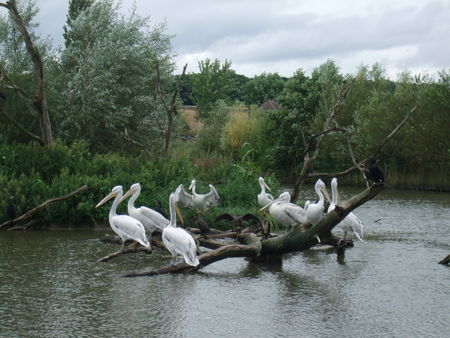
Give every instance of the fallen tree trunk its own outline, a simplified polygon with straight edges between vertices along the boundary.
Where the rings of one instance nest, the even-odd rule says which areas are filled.
[[[439,264],[448,265],[450,262],[450,254],[447,256],[439,262]]]
[[[30,218],[39,212],[43,209],[44,209],[49,205],[56,202],[68,199],[78,193],[87,189],[87,185],[85,185],[68,194],[58,197],[50,199],[44,202],[38,206],[30,210],[24,214],[12,220],[7,221],[1,224],[0,225],[0,229],[6,228],[8,226],[17,223],[21,222]]]
[[[324,239],[323,244],[328,244],[334,246],[338,245],[339,238],[332,235],[331,230],[354,209],[373,198],[385,187],[381,184],[372,186],[338,206],[331,212],[324,217],[319,223],[314,226],[307,222],[297,226],[289,233],[277,237],[265,239],[259,238],[253,233],[247,233],[236,236],[241,244],[227,244],[211,239],[199,238],[200,243],[207,247],[216,248],[199,256],[200,264],[196,268],[183,263],[172,266],[165,267],[161,269],[142,272],[130,272],[123,277],[150,276],[169,273],[190,273],[195,272],[208,265],[223,259],[235,257],[262,258],[265,256],[279,256],[286,253],[302,251],[310,248],[318,243],[317,236]],[[346,241],[342,246],[351,246],[353,241]]]
[[[341,206],[337,206],[334,210],[322,218],[320,222],[313,227],[309,222],[296,226],[291,232],[281,236],[264,240],[262,242],[262,249],[261,254],[266,255],[281,254],[305,250],[310,248],[318,243],[317,236],[320,238],[329,238],[331,234],[331,230],[347,215],[354,209],[363,204],[374,197],[383,189],[383,185],[374,185],[345,202]],[[302,231],[302,228],[307,228],[307,231]]]
[[[160,269],[143,272],[132,272],[124,275],[123,277],[131,277],[150,276],[171,273],[189,273],[197,271],[202,268],[213,263],[223,259],[237,257],[257,257],[260,253],[261,249],[261,245],[259,240],[255,234],[246,234],[239,237],[240,242],[245,244],[236,244],[224,245],[214,250],[209,251],[203,254],[198,257],[200,263],[197,267],[190,266],[183,262],[177,265],[165,267]]]

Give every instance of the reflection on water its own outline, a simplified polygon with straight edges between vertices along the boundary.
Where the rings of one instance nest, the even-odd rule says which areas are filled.
[[[254,263],[236,258],[215,263],[196,275],[168,275],[138,278],[121,278],[122,273],[161,267],[170,261],[167,254],[157,250],[151,255],[144,254],[128,255],[100,264],[95,260],[117,249],[114,245],[100,243],[97,239],[108,231],[62,231],[15,233],[0,232],[0,336],[128,336],[183,337],[325,337],[448,336],[448,308],[450,304],[448,289],[449,268],[439,265],[438,261],[450,253],[450,194],[385,191],[355,211],[364,224],[364,242],[346,251],[344,262],[339,262],[334,251],[317,247],[301,253],[290,254],[266,263]],[[301,198],[312,199],[314,192],[307,189]],[[357,190],[343,188],[344,199]]]

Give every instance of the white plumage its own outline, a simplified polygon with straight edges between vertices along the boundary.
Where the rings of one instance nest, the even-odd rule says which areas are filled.
[[[173,260],[172,264],[174,264],[175,260],[178,255],[182,256],[187,264],[192,266],[196,266],[200,263],[197,257],[196,250],[197,250],[195,242],[192,236],[188,232],[183,229],[176,227],[176,217],[175,204],[178,200],[177,189],[176,193],[171,193],[169,198],[170,218],[169,224],[163,229],[162,238],[164,244],[168,251],[172,254]]]
[[[120,203],[121,202],[131,195],[127,205],[129,215],[138,220],[143,224],[149,235],[149,241],[151,241],[151,237],[153,232],[158,229],[162,231],[169,223],[169,220],[168,220],[158,212],[145,206],[135,208],[134,203],[140,194],[141,190],[141,187],[139,183],[134,183],[121,199]]]
[[[293,203],[290,203],[290,196],[289,192],[283,192],[280,196],[269,204],[266,205],[259,210],[263,210],[269,207],[269,214],[277,221],[281,223],[287,227],[292,227],[298,224],[301,224],[306,221],[305,210],[301,207]]]
[[[193,179],[189,188],[192,192],[192,203],[195,209],[199,212],[206,212],[210,208],[214,206],[219,204],[220,200],[219,194],[212,184],[209,184],[210,190],[207,194],[197,194],[195,189],[196,187],[196,183],[195,179]]]
[[[259,177],[258,181],[261,188],[261,192],[257,195],[258,204],[262,207],[267,206],[265,205],[269,204],[274,201],[274,197],[270,194],[266,193],[266,187],[270,192],[270,189],[262,177]]]
[[[338,225],[344,232],[344,241],[346,237],[348,231],[353,232],[357,238],[361,241],[363,236],[363,227],[362,223],[357,216],[350,212]],[[338,202],[339,193],[337,185],[337,179],[333,178],[331,182],[332,196],[332,200],[328,209],[328,213],[335,209]]]
[[[315,191],[319,197],[319,201],[316,203],[310,203],[306,210],[306,215],[307,219],[311,222],[312,225],[315,225],[319,223],[322,218],[324,214],[324,198],[323,191],[325,188],[325,183],[320,179],[316,181],[315,187]]]
[[[125,249],[124,248],[125,240],[131,239],[137,242],[146,247],[150,247],[150,244],[145,233],[145,229],[142,223],[136,219],[130,216],[126,215],[117,215],[116,211],[118,204],[119,204],[123,194],[122,186],[119,185],[114,187],[110,193],[102,200],[96,205],[96,208],[102,205],[114,197],[115,197],[111,208],[109,214],[109,222],[112,229],[122,240],[122,245],[121,250]]]

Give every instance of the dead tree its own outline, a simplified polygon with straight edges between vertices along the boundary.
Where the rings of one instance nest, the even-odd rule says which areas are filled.
[[[43,63],[39,51],[33,43],[29,34],[18,11],[15,0],[10,0],[5,3],[0,1],[0,7],[7,8],[12,18],[23,37],[27,50],[32,60],[37,75],[38,89],[37,93],[31,96],[27,94],[19,87],[15,84],[13,80],[8,77],[5,70],[0,68],[0,82],[4,83],[6,88],[13,90],[19,95],[28,106],[37,111],[41,133],[40,137],[34,134],[5,112],[0,112],[3,116],[21,130],[32,138],[38,140],[42,145],[49,146],[53,144],[53,138],[50,120],[48,110],[46,88]]]
[[[183,68],[182,74],[178,77],[175,88],[173,92],[171,97],[170,102],[167,102],[163,92],[161,88],[161,81],[160,68],[159,63],[156,66],[156,82],[154,106],[154,110],[157,111],[157,103],[156,97],[159,97],[164,107],[167,117],[167,124],[165,127],[159,120],[159,127],[163,132],[165,137],[165,141],[164,152],[167,154],[169,150],[173,129],[174,120],[174,116],[177,112],[176,106],[176,102],[180,88],[180,84],[185,74],[187,67],[187,63]]]
[[[336,120],[341,112],[350,89],[356,78],[344,86],[342,88],[330,114],[325,120],[321,131],[310,136],[303,151],[304,155],[303,165],[299,175],[297,177],[291,197],[292,202],[296,200],[304,182],[308,179],[313,179],[323,177],[338,177],[346,175],[359,169],[362,173],[364,169],[364,165],[368,162],[369,158],[374,158],[378,156],[382,148],[389,140],[407,121],[416,109],[416,107],[412,108],[399,123],[375,148],[375,150],[370,157],[359,161],[355,157],[351,142],[351,132],[346,128],[339,127]],[[320,152],[322,142],[326,135],[335,132],[344,133],[347,137],[348,151],[352,160],[352,165],[345,170],[335,173],[311,172],[314,162]]]

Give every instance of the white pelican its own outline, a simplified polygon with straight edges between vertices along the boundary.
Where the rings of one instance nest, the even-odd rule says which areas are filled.
[[[177,189],[175,193],[171,193],[169,197],[170,218],[170,222],[163,230],[162,235],[162,239],[165,246],[172,255],[173,258],[172,265],[174,265],[176,257],[179,255],[183,256],[185,262],[189,265],[196,266],[200,263],[197,257],[196,252],[197,248],[194,239],[188,232],[181,228],[176,228],[176,217],[175,204],[178,200],[179,189]]]
[[[362,223],[357,216],[350,212],[338,225],[344,232],[344,236],[343,240],[345,240],[348,231],[353,232],[358,239],[362,242],[363,232],[363,227]],[[337,179],[333,178],[331,182],[332,196],[332,200],[328,209],[328,213],[335,209],[338,202],[339,193],[337,185]]]
[[[306,215],[307,219],[311,222],[312,225],[315,225],[319,223],[322,218],[324,214],[324,199],[325,183],[320,179],[316,182],[315,186],[315,190],[317,194],[319,197],[319,201],[316,203],[309,203],[309,205],[306,210]]]
[[[112,229],[122,240],[122,245],[121,250],[124,250],[125,241],[129,239],[136,241],[142,245],[146,247],[150,247],[150,244],[147,238],[144,227],[142,223],[136,219],[130,216],[126,215],[117,215],[116,211],[118,204],[119,204],[123,194],[122,186],[119,185],[114,187],[110,193],[102,200],[96,205],[96,208],[102,205],[115,196],[115,199],[110,210],[109,215],[109,222]]]
[[[261,188],[261,193],[257,195],[257,199],[258,203],[261,207],[263,207],[270,203],[274,201],[274,197],[270,194],[266,193],[265,189],[267,188],[270,192],[270,188],[267,185],[262,177],[259,177],[258,181]]]
[[[128,209],[128,214],[132,217],[140,221],[144,226],[148,232],[149,236],[149,240],[151,243],[151,237],[153,232],[158,229],[162,231],[170,222],[166,218],[156,211],[144,206],[137,208],[134,205],[134,203],[140,194],[141,190],[141,187],[139,183],[134,183],[130,188],[123,196],[120,201],[121,202],[131,195],[127,205]]]
[[[219,204],[220,198],[217,191],[212,184],[209,184],[210,190],[207,194],[197,194],[195,190],[196,184],[195,178],[193,179],[189,188],[192,192],[192,199],[193,205],[198,212],[206,212],[210,208],[214,206]]]
[[[305,210],[301,207],[293,203],[290,203],[290,196],[289,192],[283,192],[280,196],[269,204],[265,205],[265,206],[259,210],[261,211],[269,207],[269,214],[276,220],[286,226],[286,232],[288,227],[292,227],[298,224],[302,224],[306,221]]]

